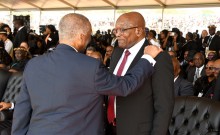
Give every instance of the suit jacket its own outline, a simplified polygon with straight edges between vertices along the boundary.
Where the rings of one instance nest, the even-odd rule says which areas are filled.
[[[22,42],[27,42],[28,40],[28,35],[26,27],[23,27],[23,28],[19,30],[16,34],[14,38],[13,47],[15,48],[19,47]]]
[[[95,59],[80,53],[75,52],[73,48],[67,45],[58,45],[55,51],[41,56],[36,57],[30,60],[25,69],[24,74],[23,86],[17,99],[13,118],[12,134],[15,135],[62,135],[104,135],[103,108],[103,95],[110,95],[125,96],[137,89],[143,82],[145,78],[151,76],[154,69],[147,60],[141,59],[137,66],[133,68],[131,72],[126,76],[122,77],[118,77],[109,73],[101,62]]]
[[[193,96],[194,94],[193,87],[192,83],[191,83],[184,79],[180,76],[179,76],[174,83],[174,95],[177,96]]]
[[[213,50],[217,52],[220,50],[220,44],[219,46],[220,42],[220,37],[216,35],[212,38],[211,43],[209,47],[209,50]],[[204,42],[207,43],[209,38],[211,37],[209,36],[206,37]]]
[[[116,102],[116,110],[117,134],[120,135],[165,135],[167,132],[172,113],[173,109],[174,99],[174,94],[173,96],[174,91],[173,87],[174,85],[173,78],[174,80],[173,73],[173,68],[170,56],[166,52],[162,52],[155,58],[156,62],[155,67],[154,65],[155,71],[151,78],[145,79],[144,84],[140,87],[138,91],[126,97],[117,97]],[[123,52],[123,49],[116,47],[113,52],[110,67],[110,72],[113,72]],[[128,71],[134,66],[141,57],[144,51],[144,47],[148,45],[147,39],[144,44],[141,48],[137,55],[134,59],[129,68]]]
[[[187,80],[192,83],[194,80],[194,76],[196,71],[196,67],[192,67],[194,68],[190,68],[187,74]],[[206,75],[205,71],[205,67],[204,67],[201,72],[201,76],[205,76]]]
[[[5,90],[7,86],[8,81],[11,75],[11,73],[6,70],[2,69],[0,69],[0,101],[2,101],[2,98],[4,94]]]

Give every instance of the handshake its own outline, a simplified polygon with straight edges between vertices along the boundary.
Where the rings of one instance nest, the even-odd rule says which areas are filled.
[[[149,55],[153,58],[155,58],[159,53],[163,51],[160,47],[153,45],[150,45],[146,46],[144,50],[144,54],[148,54]]]

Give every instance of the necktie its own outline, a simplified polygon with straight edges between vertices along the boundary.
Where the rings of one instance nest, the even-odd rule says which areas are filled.
[[[210,46],[212,39],[211,35],[210,38],[209,38],[207,43],[208,45],[209,46]]]
[[[115,114],[114,111],[114,106],[115,96],[111,96],[110,95],[109,100],[107,111],[108,122],[111,123],[115,124],[114,123]],[[124,68],[127,61],[127,59],[130,54],[131,53],[127,50],[126,49],[124,57],[121,63],[117,72],[117,76],[121,76],[122,73]]]
[[[193,85],[194,85],[196,80],[200,77],[199,70],[199,68],[196,68],[196,71],[194,76]]]

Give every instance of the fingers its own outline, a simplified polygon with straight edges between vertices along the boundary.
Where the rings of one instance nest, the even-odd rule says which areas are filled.
[[[155,58],[159,53],[163,51],[160,47],[152,45],[149,45],[145,47],[144,54],[148,54],[149,55],[153,58]]]

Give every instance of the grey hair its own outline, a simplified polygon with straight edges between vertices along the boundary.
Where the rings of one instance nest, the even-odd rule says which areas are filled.
[[[59,25],[59,38],[62,43],[62,41],[63,39],[71,41],[74,41],[76,36],[80,34],[82,34],[86,35],[89,31],[91,29],[91,25],[88,19],[84,16],[80,14],[74,13],[70,13],[61,18]]]

